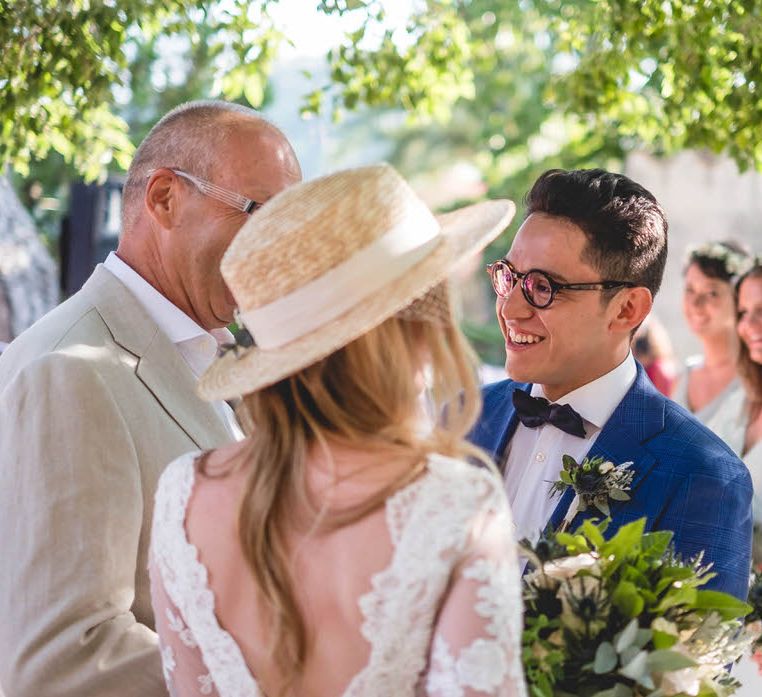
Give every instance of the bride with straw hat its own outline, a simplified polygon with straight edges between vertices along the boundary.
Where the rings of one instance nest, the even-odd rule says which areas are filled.
[[[492,464],[465,439],[481,408],[472,353],[452,317],[447,279],[458,263],[480,251],[506,227],[515,211],[511,201],[487,201],[435,217],[392,167],[379,165],[340,172],[290,187],[269,201],[244,225],[222,259],[222,274],[239,307],[240,340],[216,361],[200,381],[199,392],[206,400],[241,398],[238,411],[248,438],[216,451],[188,454],[169,464],[159,483],[154,517],[151,561],[152,593],[165,675],[172,695],[306,696],[525,695],[520,659],[521,604],[511,519],[501,484]],[[444,418],[426,421],[423,404]]]

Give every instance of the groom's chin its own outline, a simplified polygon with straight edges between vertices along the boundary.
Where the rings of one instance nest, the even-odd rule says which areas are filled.
[[[534,375],[532,370],[524,367],[516,365],[514,361],[506,360],[505,365],[505,370],[507,377],[516,382],[531,383],[537,382]]]

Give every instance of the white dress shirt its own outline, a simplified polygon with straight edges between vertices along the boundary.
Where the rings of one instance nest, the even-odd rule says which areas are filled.
[[[583,438],[569,434],[549,424],[534,428],[529,428],[520,423],[505,450],[505,486],[517,531],[517,539],[527,538],[534,542],[547,524],[559,501],[559,496],[549,496],[550,483],[559,479],[563,455],[568,454],[579,462],[587,455],[600,432],[635,380],[638,371],[631,352],[622,363],[610,372],[560,398],[556,404],[568,404],[582,416],[587,437]],[[542,387],[536,384],[531,389],[531,396],[545,397]]]
[[[226,327],[207,331],[177,307],[113,252],[111,252],[103,264],[135,297],[151,318],[175,346],[179,353],[194,375],[199,378],[215,359],[220,344],[233,342],[233,335]],[[212,402],[214,407],[223,419],[231,435],[238,441],[242,438],[243,434],[232,409],[226,402]]]

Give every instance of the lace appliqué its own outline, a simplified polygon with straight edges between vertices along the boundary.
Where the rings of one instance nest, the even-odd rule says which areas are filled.
[[[173,613],[170,608],[166,608],[166,614],[169,628],[177,634],[184,645],[189,648],[194,648],[198,646],[190,630],[186,627],[181,618]]]
[[[366,697],[370,695],[413,695],[426,667],[436,614],[451,577],[452,571],[468,542],[474,515],[479,511],[499,508],[503,494],[491,474],[460,461],[431,455],[428,465],[428,474],[391,497],[386,504],[387,525],[395,548],[391,565],[371,579],[372,590],[358,601],[365,620],[361,630],[371,647],[369,662],[365,669],[353,679],[344,697]]]
[[[517,637],[521,631],[520,613],[502,601],[506,596],[506,588],[512,589],[509,594],[515,598],[520,586],[517,571],[506,563],[498,563],[485,559],[478,559],[463,571],[463,577],[478,582],[477,601],[474,607],[475,613],[489,621],[484,629],[493,639],[478,638],[454,656],[445,638],[439,634],[434,637],[431,662],[426,682],[427,693],[432,697],[463,697],[466,688],[471,688],[489,695],[495,695],[508,680],[521,685],[522,677],[517,660],[510,660],[512,650],[511,639]]]
[[[194,461],[198,453],[190,453],[170,463],[162,475],[160,488],[157,494],[152,531],[153,541],[153,554],[167,595],[187,623],[188,637],[197,642],[205,665],[210,675],[198,677],[199,685],[208,686],[208,695],[215,686],[221,697],[261,697],[261,693],[244,660],[239,647],[231,635],[220,627],[215,614],[213,592],[209,589],[207,569],[199,562],[196,548],[188,541],[184,526],[187,505],[192,491],[195,477]]]
[[[162,670],[165,682],[170,685],[172,681],[172,673],[176,667],[176,663],[173,650],[171,646],[166,646],[161,649],[161,654]]]
[[[214,685],[211,674],[205,674],[207,675],[198,676],[199,690],[202,695],[208,695],[212,694],[213,689]]]

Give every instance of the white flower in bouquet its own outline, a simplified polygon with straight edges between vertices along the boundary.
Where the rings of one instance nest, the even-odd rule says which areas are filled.
[[[544,564],[542,569],[546,576],[559,580],[567,580],[577,575],[580,571],[585,570],[593,572],[598,571],[598,558],[596,555],[587,553],[554,560]]]

